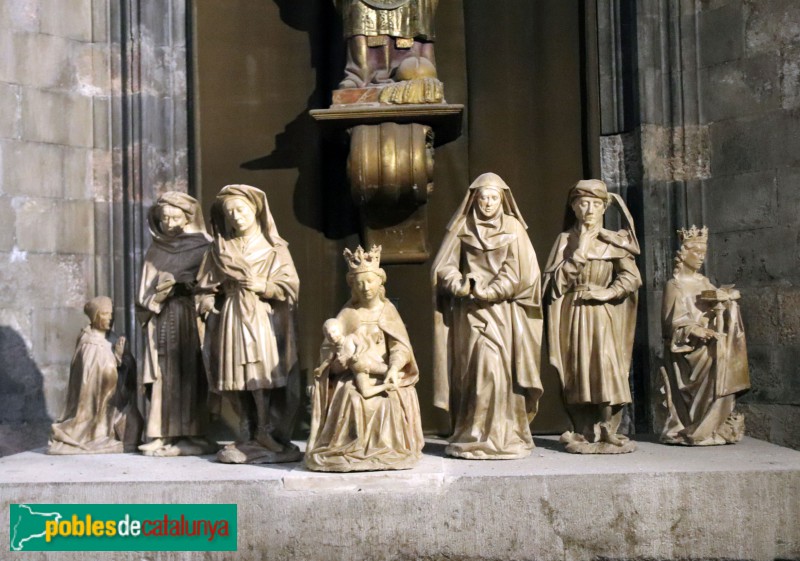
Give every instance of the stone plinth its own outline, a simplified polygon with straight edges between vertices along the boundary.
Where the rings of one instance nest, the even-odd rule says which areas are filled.
[[[563,453],[554,439],[537,439],[538,448],[525,460],[484,462],[442,458],[443,443],[429,442],[422,463],[412,471],[333,474],[307,472],[296,463],[271,466],[223,465],[199,457],[151,458],[136,455],[52,457],[33,451],[0,459],[0,497],[4,503],[214,503],[237,503],[239,524],[238,554],[136,553],[92,554],[97,559],[159,559],[374,560],[632,559],[800,559],[800,453],[748,438],[738,445],[694,449],[641,442],[636,453],[618,456],[579,456]],[[86,553],[10,553],[14,559],[85,560]],[[8,528],[9,508],[0,508],[0,528]],[[9,531],[0,531],[0,550],[8,551]]]

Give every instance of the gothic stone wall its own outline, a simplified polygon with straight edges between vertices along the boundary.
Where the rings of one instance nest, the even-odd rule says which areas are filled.
[[[699,71],[701,123],[708,127],[710,151],[710,176],[703,181],[703,203],[710,234],[708,270],[718,283],[736,283],[744,295],[742,307],[747,335],[753,390],[741,401],[750,435],[800,449],[800,3],[792,0],[701,1]]]
[[[106,1],[85,0],[1,0],[0,5],[0,288],[0,450],[43,445],[49,419],[61,414],[70,359],[78,333],[86,322],[81,309],[86,299],[95,293],[95,222],[104,218],[96,212],[96,201],[107,200],[111,173],[108,141],[109,75],[109,52],[106,31]]]

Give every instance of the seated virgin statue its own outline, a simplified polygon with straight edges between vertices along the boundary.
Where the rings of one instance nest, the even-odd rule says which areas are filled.
[[[668,417],[661,435],[661,441],[670,444],[699,445],[715,445],[738,442],[744,434],[744,416],[734,412],[736,397],[746,392],[750,386],[745,337],[738,304],[739,291],[730,286],[715,287],[700,271],[706,256],[708,236],[707,228],[698,229],[693,226],[689,230],[678,230],[681,246],[676,256],[673,278],[668,281],[663,295],[662,318],[665,365],[661,369],[668,412]]]
[[[385,298],[386,273],[380,267],[380,246],[366,252],[360,247],[354,253],[346,249],[344,255],[349,267],[347,281],[352,291],[352,297],[335,318],[325,323],[320,367],[316,369],[312,398],[312,425],[305,455],[306,466],[311,470],[333,472],[408,469],[419,461],[424,443],[418,399],[415,387],[419,372],[405,327],[394,305]]]

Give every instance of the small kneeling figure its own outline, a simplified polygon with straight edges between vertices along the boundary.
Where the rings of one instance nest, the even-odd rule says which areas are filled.
[[[116,453],[134,451],[139,443],[142,426],[142,419],[135,402],[136,373],[136,362],[126,347],[126,339],[111,331],[113,319],[113,305],[110,298],[102,296],[90,300],[83,308],[91,323],[84,328],[78,340],[71,364],[65,412],[60,420],[52,425],[48,453],[56,455]]]

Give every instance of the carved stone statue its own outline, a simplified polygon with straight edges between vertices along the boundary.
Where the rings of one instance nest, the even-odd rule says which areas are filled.
[[[635,444],[626,437],[618,433],[624,404],[631,403],[629,375],[636,317],[637,293],[642,281],[634,259],[640,252],[631,216],[623,200],[616,194],[608,193],[605,183],[599,180],[582,180],[569,193],[569,205],[575,217],[575,224],[556,239],[545,270],[545,297],[547,302],[549,358],[561,377],[564,399],[575,430],[561,435],[567,451],[575,453],[625,453],[635,450]],[[612,203],[617,205],[626,223],[624,229],[615,232],[602,227],[605,209]]]
[[[125,337],[116,335],[111,329],[113,321],[113,304],[109,297],[101,296],[90,300],[83,309],[91,324],[84,328],[78,340],[71,364],[65,411],[60,420],[52,425],[48,453],[56,455],[118,453],[134,451],[139,443],[143,421],[136,405],[136,362],[127,349]]]
[[[205,438],[208,422],[208,384],[201,353],[201,343],[194,301],[194,289],[200,264],[211,240],[206,231],[200,206],[194,198],[179,192],[167,192],[162,195],[150,210],[148,220],[153,241],[145,257],[137,305],[137,312],[145,333],[143,380],[149,400],[149,411],[145,435],[152,440],[139,448],[145,455],[160,456],[197,455],[216,451],[217,446]]]
[[[662,312],[665,366],[661,368],[668,415],[661,437],[663,443],[705,446],[739,442],[744,434],[744,415],[734,413],[736,397],[746,392],[750,387],[745,337],[738,304],[740,294],[732,285],[715,288],[700,271],[706,256],[708,237],[707,228],[692,227],[678,231],[681,246],[676,255],[674,271],[664,290]]]
[[[434,351],[435,405],[451,413],[452,431],[446,451],[448,455],[470,459],[514,459],[528,456],[534,446],[529,425],[535,416],[542,389],[540,378],[540,361],[543,326],[541,304],[540,272],[534,250],[526,232],[527,228],[507,184],[496,174],[486,173],[476,179],[453,217],[433,266],[433,282],[436,302]]]
[[[198,274],[197,297],[199,314],[206,322],[206,342],[214,390],[228,397],[238,414],[241,425],[240,439],[218,452],[218,460],[228,463],[299,461],[301,453],[289,440],[295,414],[288,406],[284,389],[298,372],[294,319],[294,308],[298,298],[299,281],[286,241],[279,236],[264,193],[255,187],[243,185],[228,185],[221,190],[211,210],[211,217],[214,239],[204,258]]]
[[[316,471],[340,472],[407,469],[413,467],[420,459],[424,443],[418,399],[415,387],[419,373],[406,329],[394,305],[386,299],[384,286],[386,275],[380,264],[381,247],[374,247],[368,253],[360,247],[354,252],[344,251],[349,270],[347,280],[353,296],[333,321],[327,320],[324,328],[325,338],[321,350],[320,366],[316,369],[312,397],[312,425],[305,456],[306,467]]]
[[[434,50],[435,31],[434,18],[438,0],[333,0],[342,16],[344,36],[347,41],[347,61],[344,78],[338,88],[360,88],[368,85],[423,78],[436,78]]]

